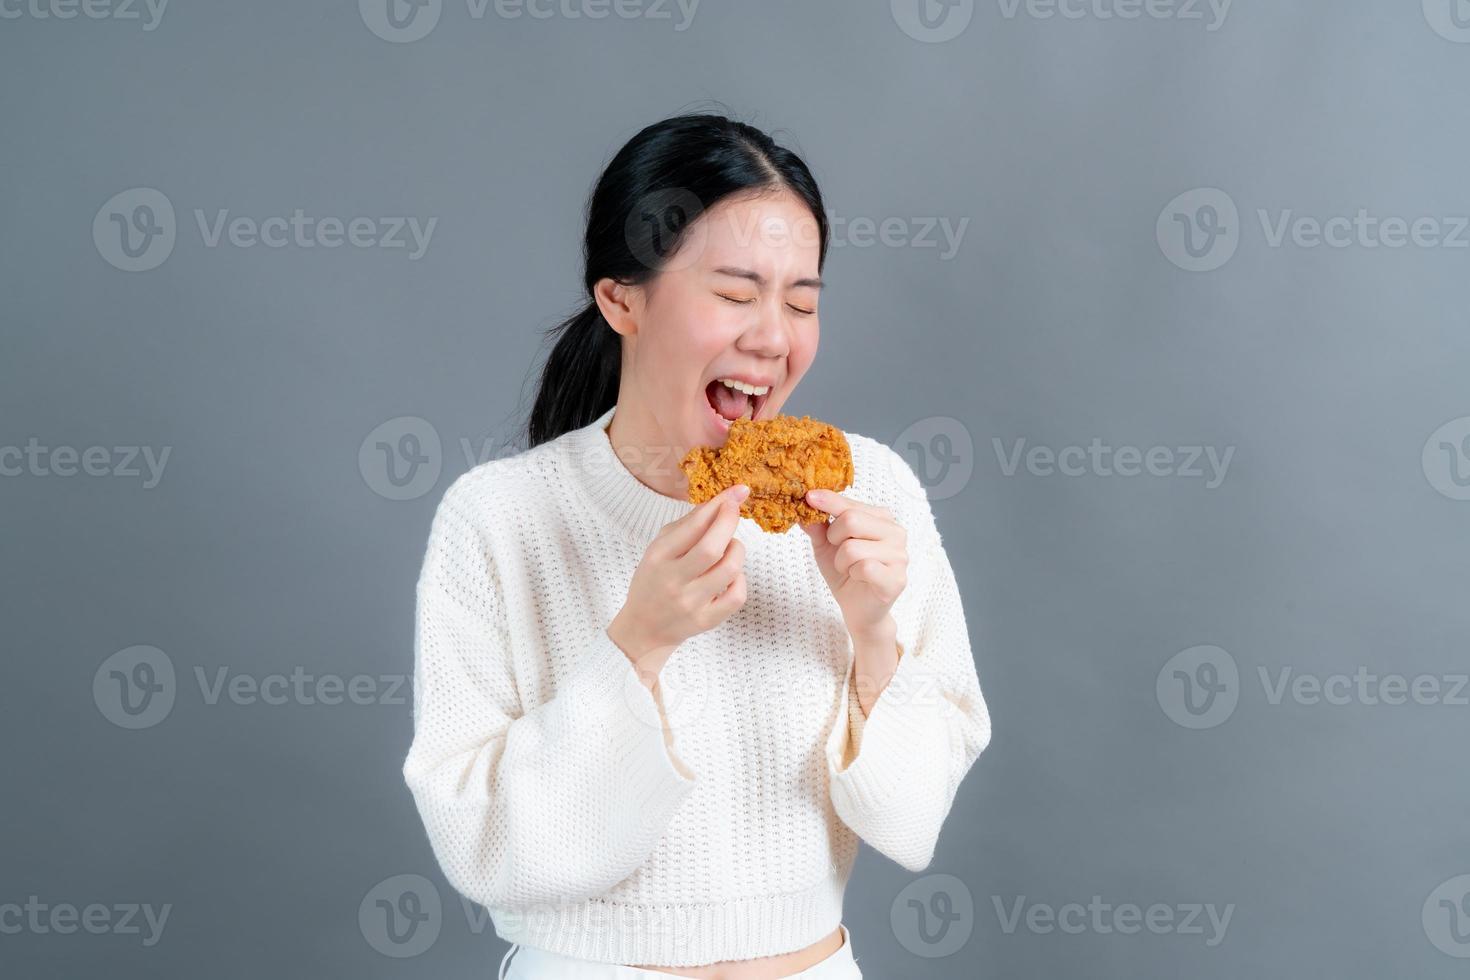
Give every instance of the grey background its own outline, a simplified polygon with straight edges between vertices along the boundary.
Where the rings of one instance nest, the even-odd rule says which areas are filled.
[[[0,278],[3,282],[0,446],[172,447],[162,480],[33,472],[0,477],[4,634],[1,902],[172,905],[161,942],[126,934],[0,933],[0,973],[20,977],[489,977],[505,947],[442,880],[399,771],[412,729],[405,689],[394,704],[207,703],[194,673],[404,676],[411,668],[413,588],[434,504],[466,462],[460,439],[499,455],[528,401],[543,330],[576,304],[581,206],[604,161],[641,126],[712,98],[805,154],[836,217],[969,219],[959,250],[845,242],[829,254],[820,355],[789,407],[895,443],[909,426],[969,435],[971,478],[932,503],[963,593],[996,737],[961,788],[928,874],[956,875],[974,901],[961,951],[930,959],[904,945],[900,892],[918,877],[865,849],[844,912],[868,977],[1462,977],[1467,963],[1436,947],[1420,914],[1440,884],[1470,872],[1467,706],[1270,703],[1256,673],[1465,673],[1468,504],[1439,491],[1451,462],[1420,462],[1434,430],[1470,414],[1466,249],[1270,246],[1255,212],[1448,218],[1470,214],[1465,107],[1470,47],[1439,35],[1419,3],[1235,4],[1217,31],[1202,20],[1045,18],[982,1],[961,34],[940,44],[910,36],[886,2],[700,3],[692,19],[502,17],[446,0],[436,29],[412,44],[380,40],[352,4],[173,2],[151,32],[135,19],[0,18]],[[210,214],[438,217],[429,250],[206,247],[193,209]],[[1113,445],[1236,447],[1225,479],[1004,471],[991,440],[1061,448],[1099,438]],[[1089,902],[1234,905],[1226,936],[1005,930],[994,904]],[[151,272],[124,272],[105,261],[89,230],[104,201],[136,186],[159,189],[178,211],[175,249]],[[1170,720],[1155,681],[1171,656],[1202,643],[1223,647],[1239,666],[1238,707],[1222,725],[1194,731]],[[1225,190],[1239,208],[1238,251],[1214,272],[1179,269],[1154,228],[1170,199],[1200,186]],[[176,703],[163,721],[135,731],[110,722],[92,683],[107,657],[137,644],[158,647],[176,669]],[[438,939],[412,959],[378,952],[357,914],[374,887],[400,874],[423,875],[444,901]],[[412,500],[389,500],[358,451],[376,426],[421,417],[442,437],[441,475]]]

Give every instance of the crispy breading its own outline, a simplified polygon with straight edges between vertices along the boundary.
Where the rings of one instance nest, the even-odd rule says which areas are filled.
[[[732,422],[723,448],[695,447],[679,463],[689,482],[689,501],[699,505],[737,482],[749,485],[751,494],[741,503],[740,515],[752,519],[766,532],[783,533],[796,523],[825,523],[828,515],[803,501],[809,489],[822,488],[839,492],[852,485],[854,474],[851,451],[844,433],[834,426],[808,416],[779,415],[769,420],[736,419]]]

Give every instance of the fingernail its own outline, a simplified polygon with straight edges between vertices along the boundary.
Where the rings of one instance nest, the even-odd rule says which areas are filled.
[[[734,495],[737,500],[743,500],[748,496],[750,489],[748,485],[741,484],[737,484],[734,491]]]

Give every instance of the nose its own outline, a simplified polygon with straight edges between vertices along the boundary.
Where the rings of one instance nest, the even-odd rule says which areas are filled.
[[[786,325],[778,309],[773,309],[770,302],[764,302],[759,305],[759,311],[747,328],[736,341],[737,349],[763,357],[785,357],[789,350],[789,339]],[[776,297],[776,303],[779,307],[780,299]]]

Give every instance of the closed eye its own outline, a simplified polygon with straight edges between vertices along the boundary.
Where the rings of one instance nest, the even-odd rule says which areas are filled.
[[[754,298],[739,298],[723,294],[717,294],[723,299],[738,305],[747,305],[756,301]],[[801,315],[806,316],[814,315],[816,310],[811,310],[800,307],[793,304],[787,304],[788,308]]]

